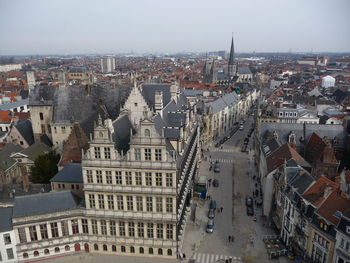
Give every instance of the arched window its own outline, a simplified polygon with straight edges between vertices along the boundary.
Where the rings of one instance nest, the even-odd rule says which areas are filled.
[[[173,250],[169,249],[168,248],[167,253],[168,256],[172,256],[172,251]]]
[[[140,246],[139,251],[140,254],[144,254],[144,249],[145,248],[141,247]]]
[[[56,253],[59,253],[60,252],[60,248],[58,247],[56,247],[55,250]]]
[[[121,246],[121,252],[126,252],[126,250],[125,246]]]
[[[163,251],[160,247],[158,250],[158,255],[163,255]]]
[[[149,129],[145,129],[144,132],[144,136],[146,137],[150,137],[150,130]]]
[[[35,257],[39,256],[39,252],[38,251],[34,251],[34,255]]]
[[[149,254],[153,254],[153,248],[149,248]]]
[[[105,243],[103,246],[103,251],[107,251],[107,245]]]
[[[44,252],[45,255],[48,255],[50,253],[49,250],[50,249],[45,249]]]
[[[117,250],[115,245],[112,245],[112,251],[114,252],[118,251]]]
[[[135,249],[132,245],[130,248],[130,253],[135,253]]]
[[[98,245],[96,244],[94,244],[94,250],[98,251]]]
[[[70,250],[70,246],[68,245],[65,246],[65,251],[69,251]]]
[[[28,258],[28,253],[23,253],[23,258]]]

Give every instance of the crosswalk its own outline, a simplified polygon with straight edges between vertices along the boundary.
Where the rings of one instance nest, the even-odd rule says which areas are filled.
[[[241,262],[241,258],[239,257],[232,256],[228,255],[221,255],[205,253],[194,253],[193,257],[191,258],[197,263],[214,263],[225,262],[226,259],[232,258],[232,262],[235,263]]]
[[[222,149],[217,148],[213,148],[212,150],[211,148],[211,152],[225,152],[232,153],[237,152],[239,151],[238,147],[237,149],[226,148]]]
[[[219,163],[233,163],[235,162],[231,159],[213,159],[211,160],[212,162],[219,161]]]

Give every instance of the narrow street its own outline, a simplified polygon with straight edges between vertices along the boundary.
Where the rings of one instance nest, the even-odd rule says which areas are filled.
[[[202,263],[221,262],[220,259],[232,257],[235,262],[269,262],[268,257],[262,239],[264,235],[274,235],[275,233],[272,229],[264,226],[261,217],[261,210],[254,205],[257,221],[255,222],[253,216],[247,216],[245,201],[246,196],[253,196],[252,191],[254,188],[253,172],[254,173],[253,161],[254,155],[252,151],[248,151],[252,148],[252,139],[251,137],[247,148],[248,152],[241,152],[241,148],[253,122],[251,116],[244,124],[244,130],[238,131],[220,147],[210,147],[209,152],[205,151],[203,159],[200,166],[200,175],[205,175],[209,179],[219,179],[219,187],[209,187],[208,193],[211,197],[211,199],[216,200],[218,208],[223,207],[223,213],[217,212],[214,221],[214,233],[206,233],[206,226],[208,219],[209,200],[205,200],[198,201],[195,226],[188,226],[186,231],[185,238],[184,250],[195,262]],[[209,170],[210,160],[215,162],[218,159],[220,167],[220,172],[216,174],[213,170]],[[287,259],[281,258],[278,260],[274,262],[288,262]],[[234,242],[229,242],[229,235],[234,236]],[[188,244],[192,241],[193,244]]]

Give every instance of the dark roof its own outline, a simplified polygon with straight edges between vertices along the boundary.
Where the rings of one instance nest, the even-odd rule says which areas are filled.
[[[35,161],[38,156],[41,155],[48,153],[51,149],[50,147],[49,147],[45,144],[41,142],[36,142],[27,148],[22,151],[23,154],[27,155],[30,160]]]
[[[80,163],[70,163],[67,165],[54,176],[50,181],[53,182],[74,182],[81,183],[83,182],[82,167]]]
[[[133,130],[133,126],[128,117],[128,115],[123,115],[113,122],[114,133],[112,135],[113,140],[116,144],[117,149],[121,154],[121,152],[125,153],[129,148],[129,144],[131,135],[131,131]]]
[[[308,188],[315,180],[310,174],[306,172],[301,170],[300,172],[299,170],[299,176],[297,176],[291,184],[296,190],[299,194],[303,194]]]
[[[81,199],[69,191],[61,191],[57,192],[52,192],[27,196],[19,197],[15,198],[13,213],[13,218],[39,215],[71,210],[77,209],[81,207],[80,205]]]
[[[243,66],[245,67],[237,67],[237,73],[240,74],[252,74],[252,73],[249,67]]]
[[[6,170],[7,169],[15,163],[15,161],[14,159],[10,157],[12,153],[20,152],[24,149],[18,145],[17,145],[10,143],[8,145],[7,143],[4,147],[0,148],[0,169]]]
[[[234,65],[234,39],[232,35],[232,38],[230,52],[228,65]]]
[[[104,108],[104,110],[110,118],[114,119],[118,116],[120,105],[122,105],[127,96],[130,89],[130,85],[118,85],[115,89],[107,85],[100,85],[84,86],[76,85],[64,87],[49,86],[45,85],[46,86],[36,86],[34,90],[30,95],[29,105],[54,105],[53,116],[53,123],[70,123],[77,122],[81,123],[89,119],[97,120],[92,117],[100,108]],[[87,131],[83,128],[87,135],[87,137],[92,130]]]
[[[141,92],[148,105],[152,108],[154,107],[155,101],[155,92],[158,91],[162,91],[163,95],[163,104],[164,106],[168,104],[170,102],[171,98],[170,88],[172,84],[143,84],[142,86],[142,90]]]
[[[271,132],[276,131],[278,138],[277,140],[282,144],[288,142],[288,136],[292,130],[296,136],[296,144],[299,146],[304,136],[304,123],[279,123],[265,122],[261,122],[259,131],[262,138],[267,132]],[[337,136],[339,139],[339,146],[344,147],[345,145],[345,135],[343,125],[333,125],[311,124],[305,124],[306,142],[314,132],[318,134],[322,139],[325,136],[330,140]]]
[[[0,232],[4,232],[12,230],[12,217],[13,207],[0,207]]]
[[[26,142],[30,145],[32,145],[34,142],[34,138],[33,133],[32,124],[30,120],[20,120],[15,126],[18,131],[22,136]]]

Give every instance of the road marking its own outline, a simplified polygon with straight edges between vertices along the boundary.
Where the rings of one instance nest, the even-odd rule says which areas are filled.
[[[241,258],[228,255],[221,255],[205,253],[194,253],[193,257],[192,257],[195,261],[197,263],[215,263],[220,260],[222,260],[229,259],[230,257],[234,260],[241,260]]]

